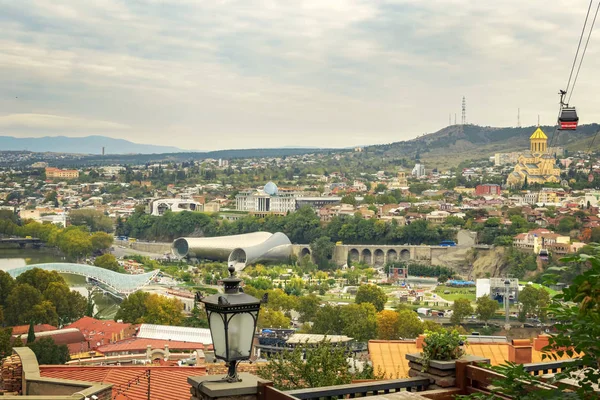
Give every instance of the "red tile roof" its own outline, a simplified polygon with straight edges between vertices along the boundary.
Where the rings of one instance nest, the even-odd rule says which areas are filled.
[[[164,349],[165,345],[168,345],[170,351],[177,350],[186,350],[193,351],[198,349],[202,350],[204,349],[204,345],[200,343],[190,342],[174,341],[157,339],[131,338],[118,342],[98,347],[97,350],[102,353],[127,352],[136,353],[134,352],[146,351],[149,344],[154,349]]]
[[[52,366],[41,365],[40,372],[42,377],[108,383],[113,383],[113,398],[117,400],[145,400],[149,397],[147,392],[148,386],[147,374],[150,373],[150,399],[157,400],[188,399],[190,395],[190,387],[186,379],[191,376],[206,376],[206,367],[176,367],[148,366],[72,366],[68,365]]]
[[[40,324],[38,325],[34,325],[34,331],[35,333],[48,331],[57,330],[58,328],[54,326],[47,324]],[[18,335],[27,334],[29,331],[29,325],[19,325],[21,326],[16,326],[12,327],[12,334],[14,335]]]
[[[100,320],[86,316],[65,327],[66,328],[75,328],[80,330],[83,334],[86,340],[90,342],[90,348],[95,348],[100,345],[108,344],[115,341],[124,339],[127,337],[131,337],[134,331],[131,324],[127,323],[121,323],[110,320]]]

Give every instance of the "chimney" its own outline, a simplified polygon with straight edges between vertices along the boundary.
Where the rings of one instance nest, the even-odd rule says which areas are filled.
[[[418,349],[422,349],[424,344],[424,340],[426,336],[427,335],[421,334],[417,337],[416,342],[416,348]]]
[[[544,347],[549,345],[549,340],[550,336],[545,334],[541,334],[536,338],[534,338],[534,349],[537,351],[541,351]]]
[[[533,347],[529,339],[514,339],[508,347],[508,361],[513,362],[517,364],[526,364],[532,362],[532,355]]]

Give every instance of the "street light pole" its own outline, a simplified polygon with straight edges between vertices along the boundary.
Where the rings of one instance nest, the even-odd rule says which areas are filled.
[[[511,326],[509,321],[510,313],[509,291],[510,287],[510,280],[507,278],[504,283],[505,285],[504,306],[505,304],[505,328],[507,331],[510,330]]]

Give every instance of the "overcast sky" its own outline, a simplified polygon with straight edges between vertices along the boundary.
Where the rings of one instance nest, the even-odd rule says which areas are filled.
[[[462,95],[467,96],[467,122],[483,125],[516,126],[519,106],[522,125],[535,125],[539,114],[543,125],[555,122],[559,89],[565,87],[587,8],[588,0],[309,0],[255,1],[199,0],[0,0],[0,134],[22,137],[55,135],[80,136],[98,134],[144,143],[162,144],[201,150],[256,147],[301,146],[341,147],[399,141],[444,128],[455,112],[460,122]],[[591,40],[572,100],[578,108],[582,123],[600,122],[600,31]]]

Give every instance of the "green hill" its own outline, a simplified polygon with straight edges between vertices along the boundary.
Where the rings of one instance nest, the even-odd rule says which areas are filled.
[[[504,128],[486,127],[474,125],[452,125],[432,134],[426,134],[411,140],[382,145],[368,146],[365,151],[378,157],[393,158],[419,158],[429,167],[447,168],[457,165],[464,160],[488,158],[495,153],[525,150],[529,148],[529,138],[536,126],[517,128]],[[557,135],[554,140],[555,126],[541,126],[549,138],[549,144],[554,141],[554,146],[562,146],[571,151],[583,150],[587,151],[593,136],[600,128],[598,124],[580,125],[576,131],[556,131]],[[594,144],[594,148],[598,148],[600,144],[600,137]]]

